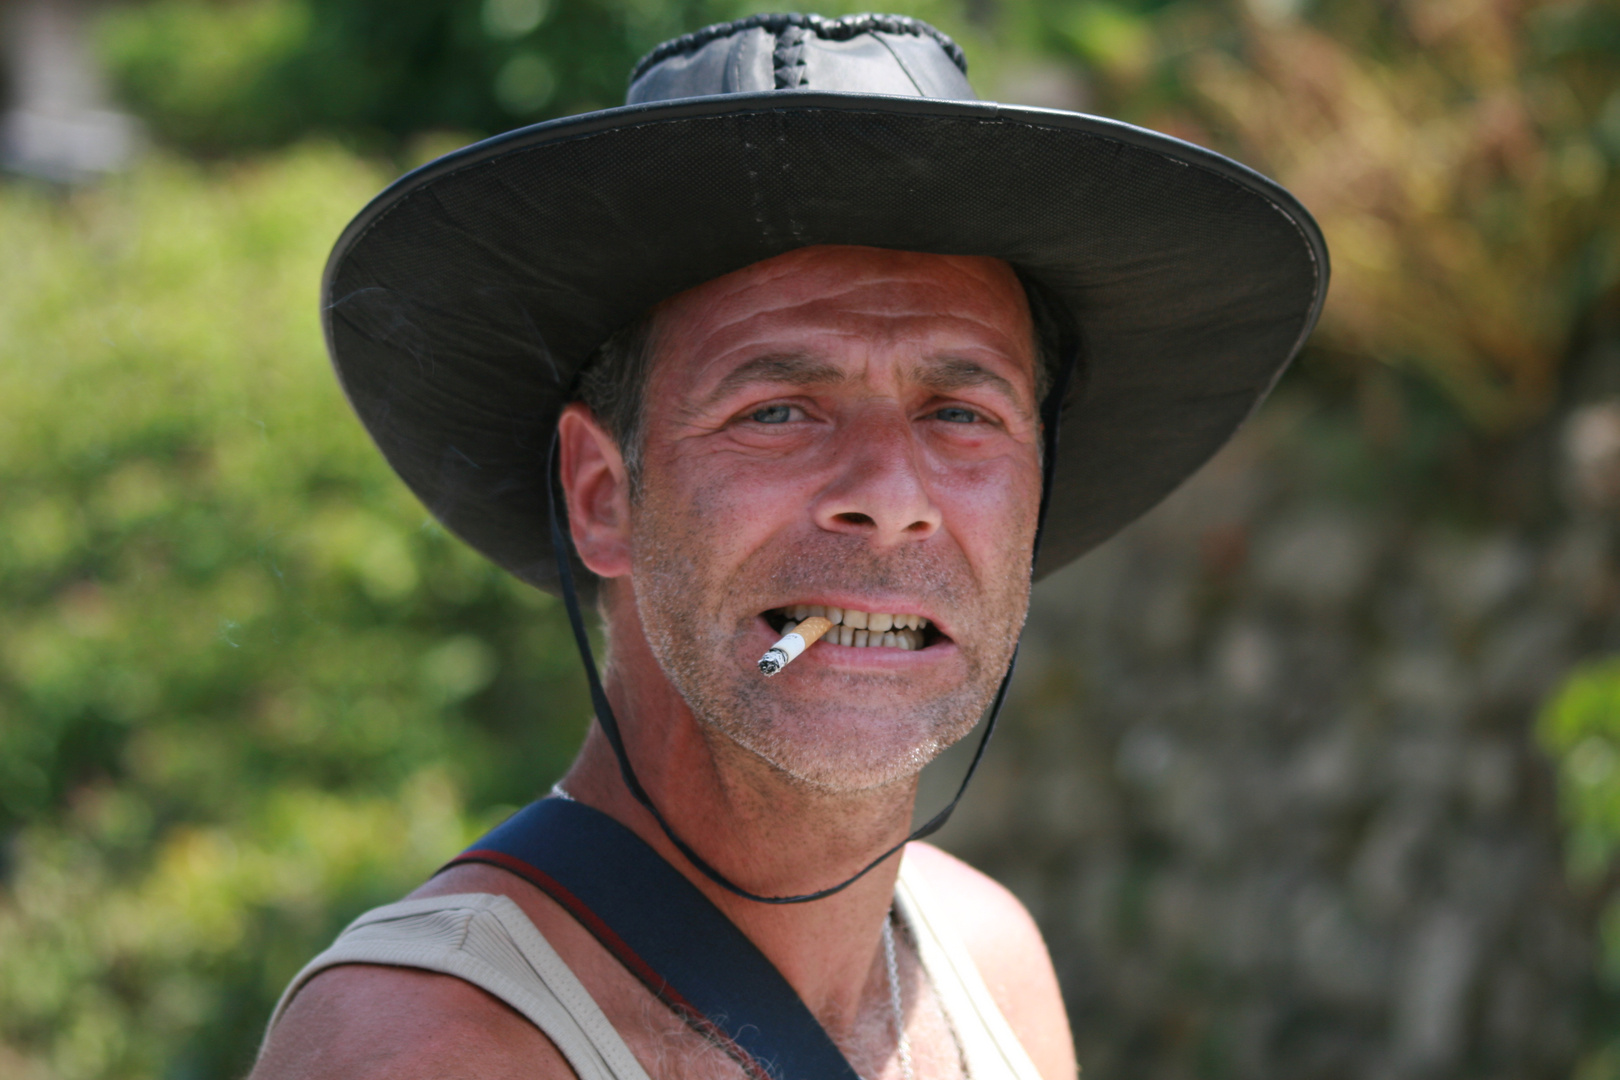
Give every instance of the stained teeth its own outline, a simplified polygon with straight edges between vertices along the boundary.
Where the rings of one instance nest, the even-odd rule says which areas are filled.
[[[929,620],[918,615],[906,613],[872,613],[833,606],[799,604],[779,609],[784,622],[781,634],[792,633],[807,617],[823,616],[835,625],[825,636],[829,642],[854,647],[890,647],[910,651],[924,648],[924,630],[929,627]]]

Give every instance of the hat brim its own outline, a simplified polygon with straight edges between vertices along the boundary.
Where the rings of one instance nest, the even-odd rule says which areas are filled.
[[[391,465],[444,526],[519,578],[552,592],[557,587],[547,524],[546,459],[552,431],[582,363],[607,336],[662,298],[807,244],[852,244],[931,253],[997,256],[1015,265],[1068,306],[1083,335],[1085,372],[1068,400],[1037,577],[1079,557],[1155,505],[1218,450],[1269,391],[1315,324],[1329,280],[1326,248],[1312,217],[1281,187],[1225,157],[1161,134],[1094,116],[976,102],[797,91],[720,96],[621,108],[534,125],[473,145],[406,175],[378,196],[345,230],[329,259],[323,293],[327,345],[346,395]]]

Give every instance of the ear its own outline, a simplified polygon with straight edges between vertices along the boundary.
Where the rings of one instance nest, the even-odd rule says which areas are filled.
[[[624,461],[614,438],[601,426],[587,406],[575,401],[566,406],[558,420],[560,475],[573,542],[584,565],[602,579],[622,577],[630,572],[630,508],[628,479]]]

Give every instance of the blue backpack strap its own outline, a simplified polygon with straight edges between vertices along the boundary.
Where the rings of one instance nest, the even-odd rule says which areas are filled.
[[[680,1018],[731,1055],[756,1080],[859,1080],[857,1074],[785,978],[754,945],[708,898],[634,833],[607,815],[575,801],[552,797],[527,806],[446,865],[484,863],[501,867],[532,883],[564,907]]]

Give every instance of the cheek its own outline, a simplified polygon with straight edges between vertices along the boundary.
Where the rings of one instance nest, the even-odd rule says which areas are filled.
[[[988,560],[1016,556],[1022,564],[1032,543],[1037,522],[1041,484],[1039,469],[1032,461],[1001,459],[948,471],[936,489],[949,526],[974,561],[982,565]]]
[[[1004,453],[975,462],[939,461],[935,473],[939,486],[950,491],[954,497],[1013,508],[1021,507],[1032,494],[1038,494],[1040,482],[1039,468],[1033,456],[1019,453]]]
[[[700,553],[718,573],[741,565],[769,537],[783,528],[798,507],[801,514],[806,501],[801,474],[782,462],[752,461],[725,454],[676,454],[646,461],[644,491],[659,493],[646,527],[665,531],[657,541],[682,543],[702,549]]]

